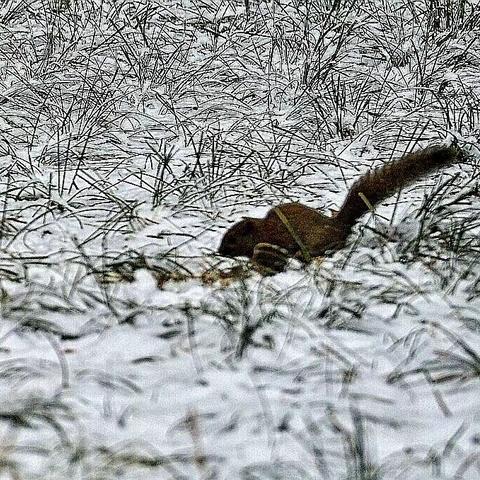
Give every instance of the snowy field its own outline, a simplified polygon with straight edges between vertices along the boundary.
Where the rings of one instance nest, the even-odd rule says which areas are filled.
[[[480,195],[478,190],[480,119],[480,8],[475,0],[37,0],[2,0],[0,8],[0,479],[25,480],[193,479],[264,480],[475,480],[480,477]],[[224,259],[215,254],[223,232],[243,215],[260,216],[276,203],[297,200],[328,213],[339,206],[352,182],[365,171],[420,147],[451,142],[454,137],[467,154],[465,160],[398,193],[360,221],[343,250],[306,268],[292,260],[286,273],[263,278],[243,260]]]

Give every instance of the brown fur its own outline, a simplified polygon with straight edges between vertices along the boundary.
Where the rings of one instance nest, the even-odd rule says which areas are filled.
[[[232,226],[224,235],[219,248],[219,253],[228,256],[244,256],[252,258],[255,246],[260,243],[270,243],[286,249],[290,255],[304,260],[299,243],[294,237],[276,212],[276,208],[281,210],[293,230],[312,257],[324,255],[327,251],[334,251],[342,248],[351,230],[358,218],[370,209],[359,194],[363,194],[370,204],[374,206],[403,187],[431,172],[453,163],[459,158],[461,152],[456,146],[446,147],[437,146],[411,153],[395,161],[373,170],[359,178],[352,186],[342,206],[336,215],[328,217],[317,210],[299,203],[285,203],[271,209],[263,219],[248,217]]]

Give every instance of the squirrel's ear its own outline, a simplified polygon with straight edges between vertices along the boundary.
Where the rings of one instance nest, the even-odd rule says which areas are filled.
[[[252,218],[248,217],[244,217],[244,218],[240,224],[241,226],[241,234],[244,235],[248,235],[252,234],[255,230],[255,224]]]

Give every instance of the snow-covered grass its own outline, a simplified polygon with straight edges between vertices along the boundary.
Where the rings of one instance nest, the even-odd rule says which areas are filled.
[[[478,189],[480,117],[480,10],[474,0],[208,0],[5,0],[0,6],[0,479],[135,479],[350,480],[477,479],[480,471],[480,202]],[[465,161],[404,190],[360,221],[344,250],[304,268],[292,260],[289,271],[264,279],[240,260],[225,260],[214,254],[223,231],[243,215],[263,215],[272,204],[296,199],[327,212],[338,207],[353,180],[371,167],[427,144],[448,142],[455,137],[467,154]]]

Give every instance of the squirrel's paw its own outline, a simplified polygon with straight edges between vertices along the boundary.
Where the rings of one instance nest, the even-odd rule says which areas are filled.
[[[276,273],[282,272],[285,270],[287,261],[289,256],[288,251],[276,245],[268,243],[259,243],[255,246],[252,261],[257,270],[264,275],[272,275]]]

